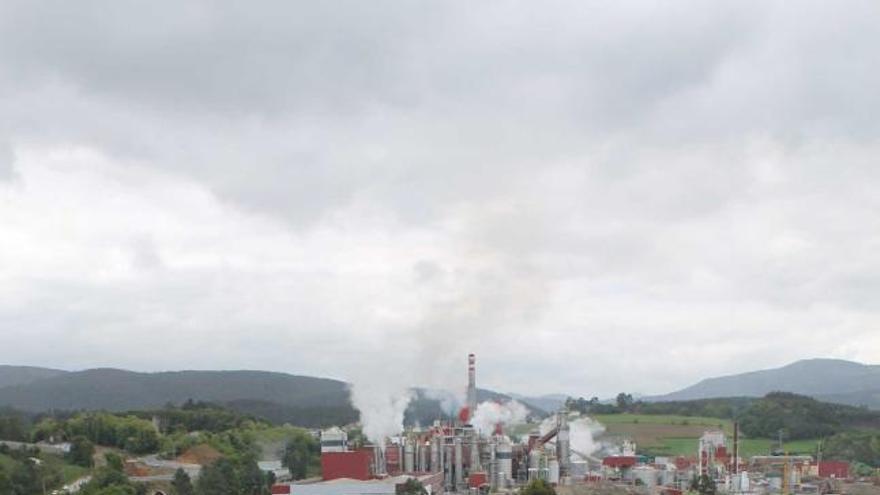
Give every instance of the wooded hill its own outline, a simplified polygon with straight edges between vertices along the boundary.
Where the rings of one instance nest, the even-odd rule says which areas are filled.
[[[0,383],[7,383],[0,391],[0,406],[27,412],[98,410],[118,412],[161,408],[168,404],[182,404],[190,400],[211,402],[241,413],[262,418],[277,424],[287,423],[305,427],[322,427],[357,422],[359,415],[350,403],[349,384],[339,380],[261,371],[187,371],[144,373],[115,369],[95,369],[76,372],[6,366],[0,369]],[[405,415],[407,424],[429,424],[436,419],[447,418],[457,412],[443,407],[443,401],[433,398],[420,389],[414,389],[414,398]],[[512,400],[506,395],[480,389],[477,396],[481,400]],[[541,417],[547,414],[540,409],[526,405],[534,416]]]
[[[798,361],[782,367],[705,379],[693,385],[673,393],[643,398],[646,402],[669,401],[683,401],[724,397],[761,397],[773,391],[784,391],[812,397],[821,401],[839,403],[880,409],[880,366],[836,359],[808,359]]]

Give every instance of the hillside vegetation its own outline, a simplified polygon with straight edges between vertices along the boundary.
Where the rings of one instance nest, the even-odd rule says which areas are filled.
[[[570,399],[567,404],[570,409],[591,415],[606,426],[606,436],[631,438],[638,443],[642,452],[655,455],[694,455],[699,437],[706,429],[721,429],[731,436],[733,432],[733,421],[739,421],[741,434],[740,448],[743,455],[769,454],[775,451],[815,455],[821,444],[825,457],[857,461],[872,466],[880,466],[880,412],[851,406],[821,402],[812,398],[789,393],[775,392],[760,398],[707,399],[658,403],[637,401],[627,394],[619,394],[616,404],[602,404],[598,400]],[[785,442],[778,446],[780,432]]]
[[[661,415],[673,415],[698,418],[714,418],[739,421],[742,434],[752,438],[776,438],[781,429],[785,438],[793,440],[817,438],[855,429],[866,429],[880,428],[880,412],[858,407],[821,402],[813,398],[785,392],[772,392],[761,398],[725,398],[667,402],[656,403],[632,400],[630,395],[620,394],[617,403],[612,405],[578,399],[569,399],[568,404],[569,409],[588,414],[614,414],[627,413],[656,416]]]
[[[657,456],[694,456],[697,449],[699,437],[708,429],[722,429],[731,439],[733,434],[733,424],[732,420],[704,417],[623,413],[615,414],[594,415],[593,417],[605,426],[604,439],[617,442],[626,437],[636,442],[640,453]],[[742,456],[766,455],[777,447],[777,440],[769,438],[751,438],[741,437],[740,442],[740,451]],[[803,439],[792,441],[784,441],[783,450],[789,453],[815,455],[820,439]]]
[[[267,495],[273,479],[259,471],[256,460],[263,458],[280,458],[297,478],[319,474],[319,444],[309,431],[291,426],[277,427],[257,418],[240,414],[215,404],[188,401],[179,407],[169,406],[157,410],[126,412],[81,412],[31,417],[26,421],[18,421],[19,412],[7,423],[14,426],[3,434],[31,442],[44,441],[69,441],[72,445],[71,451],[64,458],[42,455],[33,450],[12,451],[0,446],[0,494],[27,495],[38,492],[33,489],[34,484],[46,480],[48,488],[56,488],[64,482],[91,472],[94,478],[80,492],[87,495],[107,495],[144,493],[144,486],[130,481],[123,471],[126,458],[134,459],[152,453],[162,458],[204,465],[198,482],[189,481],[181,470],[174,478],[178,485],[192,485],[187,493],[199,495],[213,495],[217,493],[233,493],[237,495]],[[98,449],[106,453],[106,460],[96,467],[95,454]],[[38,455],[47,461],[39,465],[29,459]]]

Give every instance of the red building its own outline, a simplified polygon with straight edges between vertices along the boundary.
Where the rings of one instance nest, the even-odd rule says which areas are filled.
[[[367,480],[371,478],[371,466],[373,458],[373,454],[371,450],[367,449],[344,452],[324,452],[321,456],[321,463],[323,479],[326,481],[342,478],[348,478],[358,480]]]
[[[470,488],[479,488],[484,486],[488,486],[489,482],[487,472],[475,472],[470,474],[469,480],[469,484]]]
[[[695,460],[682,456],[678,456],[675,460],[675,466],[679,471],[683,471],[688,469],[695,464]]]
[[[612,468],[630,468],[634,466],[638,463],[638,457],[634,456],[611,456],[604,458],[602,462],[604,466]]]
[[[849,475],[849,463],[842,461],[823,461],[818,463],[818,475],[822,478],[847,478]]]

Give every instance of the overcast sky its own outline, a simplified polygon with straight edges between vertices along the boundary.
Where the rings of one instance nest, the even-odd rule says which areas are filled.
[[[465,353],[478,353],[480,385],[504,391],[608,396],[621,391],[665,393],[708,376],[782,365],[800,358],[833,357],[880,363],[880,2],[838,2],[408,2],[45,2],[2,0],[0,7],[0,362],[76,369],[111,366],[140,370],[250,368],[353,379],[366,376],[442,386],[465,381]]]

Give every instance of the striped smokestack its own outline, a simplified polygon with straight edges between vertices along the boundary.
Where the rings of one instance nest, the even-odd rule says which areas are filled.
[[[475,367],[475,354],[472,353],[468,355],[468,382],[467,397],[468,419],[468,423],[472,419],[475,413],[477,405],[477,401]]]

